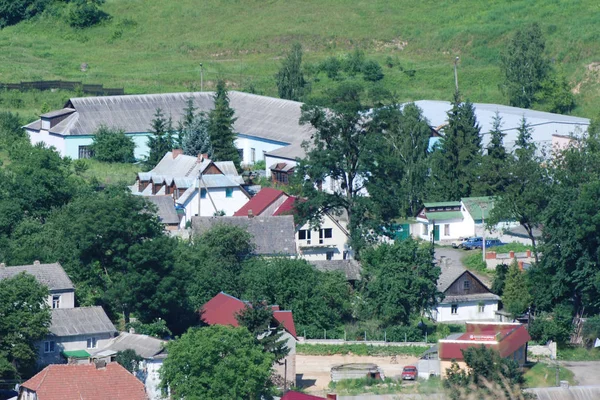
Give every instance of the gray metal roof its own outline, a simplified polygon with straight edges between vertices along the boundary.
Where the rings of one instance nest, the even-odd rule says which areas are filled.
[[[71,98],[65,107],[73,107],[77,111],[52,128],[50,132],[61,135],[93,135],[101,125],[122,129],[127,133],[148,132],[156,109],[160,108],[166,117],[171,116],[174,122],[179,121],[186,106],[187,99],[191,97],[199,111],[209,111],[214,107],[213,92],[186,92],[178,93]],[[234,91],[229,91],[230,106],[235,110],[235,120],[234,129],[240,134],[261,138],[283,143],[293,143],[310,136],[310,127],[299,125],[300,109],[302,103]],[[31,129],[39,129],[40,125],[35,122],[26,126]]]
[[[295,226],[293,216],[288,215],[286,216],[262,217],[246,218],[248,217],[192,217],[192,226],[193,230],[196,235],[202,235],[215,226],[222,224],[237,226],[246,230],[253,236],[256,254],[261,255],[296,255]]]
[[[504,139],[504,144],[507,149],[512,149],[518,134],[517,130],[520,125],[523,115],[531,126],[533,140],[542,145],[551,145],[552,134],[567,135],[573,133],[578,136],[587,131],[590,119],[551,113],[496,104],[474,103],[476,118],[481,128],[482,142],[485,147],[488,143],[493,120],[497,111],[502,118],[502,129],[506,135]],[[451,103],[446,101],[422,100],[414,102],[423,111],[423,115],[429,120],[432,126],[440,126],[447,123],[447,113],[451,108]]]
[[[174,201],[172,196],[168,195],[162,196],[146,196],[145,199],[150,202],[157,206],[157,214],[163,224],[179,224],[179,218],[175,209]]]
[[[125,332],[121,332],[118,336],[112,339],[101,351],[110,350],[116,352],[122,351],[128,349],[132,349],[140,356],[145,359],[153,358],[155,356],[165,351],[165,347],[166,341],[146,335]]]
[[[41,118],[51,118],[68,114],[72,113],[76,110],[72,108],[63,108],[63,109],[52,111],[41,115]]]
[[[74,289],[73,284],[59,263],[54,263],[50,264],[39,264],[16,266],[6,267],[4,266],[0,266],[0,280],[11,278],[22,272],[24,272],[34,276],[38,282],[48,287],[49,290],[65,290]]]
[[[312,260],[308,262],[313,265],[317,269],[324,272],[330,272],[339,271],[345,274],[347,280],[361,280],[361,265],[357,260],[351,259],[346,260]]]
[[[114,326],[104,311],[102,307],[98,306],[60,309],[51,309],[51,323],[50,330],[51,334],[58,336],[68,336],[87,335],[105,333],[113,333],[117,332]]]

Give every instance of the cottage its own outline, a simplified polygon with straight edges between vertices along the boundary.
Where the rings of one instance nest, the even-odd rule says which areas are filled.
[[[167,356],[165,346],[167,342],[163,340],[146,335],[132,333],[130,332],[121,332],[118,336],[110,340],[105,347],[92,353],[90,358],[95,361],[103,361],[107,362],[115,361],[117,352],[129,349],[134,350],[137,355],[143,358],[137,376],[144,384],[149,400],[159,400],[163,398],[160,386],[160,377],[159,372],[164,360]]]
[[[272,305],[274,324],[282,326],[285,331],[281,339],[286,342],[289,353],[280,363],[275,363],[274,368],[277,374],[286,381],[295,384],[296,370],[296,346],[297,336],[292,311],[286,310],[282,310],[276,305]],[[201,309],[201,317],[204,322],[210,325],[227,325],[235,327],[239,326],[236,316],[248,306],[248,303],[222,292],[221,292],[206,303]]]
[[[296,247],[296,243],[294,239],[295,227],[293,217],[289,215],[283,216],[245,218],[233,217],[192,217],[192,230],[195,235],[201,236],[212,228],[219,225],[227,225],[236,226],[245,230],[252,235],[252,239],[255,246],[255,254],[263,256],[294,256],[297,254]]]
[[[91,351],[105,347],[115,335],[117,331],[101,306],[97,306],[64,309],[60,308],[51,310],[51,318],[50,333],[40,344],[38,361],[40,365],[64,363],[70,360],[77,362],[87,362]]]
[[[438,304],[436,308],[432,313],[432,319],[438,322],[463,322],[469,320],[480,320],[493,321],[495,318],[495,313],[498,309],[498,304],[500,297],[490,291],[488,286],[481,277],[476,276],[473,272],[467,270],[463,267],[458,265],[453,265],[448,259],[441,263],[441,273],[437,283],[437,288],[439,292],[443,293],[444,297]]]
[[[108,363],[100,362],[96,364],[72,365],[49,365],[40,372],[22,384],[19,389],[18,400],[148,400],[143,383],[141,382],[118,363]]]
[[[21,273],[26,273],[34,276],[39,283],[48,287],[50,293],[47,300],[47,304],[54,309],[73,308],[75,303],[74,298],[75,289],[72,282],[59,263],[45,264],[41,264],[38,260],[31,265],[13,266],[7,267],[4,263],[0,264],[0,280],[11,278]]]
[[[527,362],[527,348],[528,342],[531,338],[525,326],[519,323],[497,323],[475,322],[466,322],[466,332],[455,339],[446,339],[438,341],[438,351],[440,363],[440,370],[442,377],[446,377],[446,369],[450,368],[453,361],[456,361],[458,365],[461,369],[466,369],[467,367],[463,357],[462,351],[471,347],[484,345],[487,348],[491,348],[499,352],[501,357],[511,359],[517,362],[521,367]]]

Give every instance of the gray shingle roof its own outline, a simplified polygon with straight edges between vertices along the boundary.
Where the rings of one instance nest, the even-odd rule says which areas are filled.
[[[73,108],[77,111],[52,128],[50,132],[62,135],[91,135],[102,125],[123,129],[127,133],[148,132],[156,109],[160,108],[166,116],[171,116],[174,122],[179,121],[186,106],[187,98],[192,97],[199,111],[210,111],[214,104],[212,92],[186,92],[178,93],[71,98],[65,107]],[[285,144],[301,141],[309,136],[310,128],[299,124],[302,103],[234,91],[229,91],[230,105],[235,111],[236,121],[233,128],[240,134],[267,139]],[[31,129],[39,129],[39,120],[26,126]]]
[[[328,272],[339,271],[344,273],[347,280],[361,280],[361,268],[360,263],[356,260],[350,259],[345,260],[320,260],[308,261],[313,265],[319,270],[324,272]]]
[[[248,217],[192,217],[192,227],[195,235],[201,235],[205,233],[213,227],[220,224],[233,225],[247,230],[253,237],[256,248],[255,252],[259,255],[296,255],[295,226],[293,216],[288,215],[286,216],[262,217],[246,218]]]
[[[57,336],[70,336],[94,334],[107,333],[115,333],[116,329],[101,306],[94,306],[92,307],[86,307],[58,309],[52,309],[51,314],[52,320],[50,328],[50,332]]]
[[[174,201],[172,196],[168,195],[164,195],[162,196],[146,196],[145,199],[150,202],[157,206],[157,214],[163,224],[179,224],[179,218],[175,209]]]
[[[116,352],[128,349],[132,349],[140,356],[146,359],[151,358],[163,352],[166,341],[146,335],[125,332],[121,332],[118,336],[112,339],[101,351],[111,350]]]
[[[74,289],[73,284],[59,263],[53,263],[51,264],[40,264],[4,267],[0,266],[0,280],[10,278],[15,276],[22,272],[25,272],[35,277],[37,281],[46,286],[51,290],[65,290]]]

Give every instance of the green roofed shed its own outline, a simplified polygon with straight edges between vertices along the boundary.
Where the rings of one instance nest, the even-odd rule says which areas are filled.
[[[449,201],[447,202],[430,202],[424,203],[424,207],[427,208],[449,207],[458,207],[461,205],[460,201]]]
[[[461,212],[459,211],[442,211],[440,212],[431,212],[426,214],[428,220],[431,221],[439,222],[451,220],[462,220],[463,216]]]
[[[86,358],[90,357],[90,354],[85,350],[73,350],[69,351],[62,351],[61,354],[67,358]]]
[[[491,211],[494,206],[494,197],[471,197],[469,198],[463,198],[462,202],[464,206],[475,221],[481,221],[483,217],[483,219],[488,219]]]

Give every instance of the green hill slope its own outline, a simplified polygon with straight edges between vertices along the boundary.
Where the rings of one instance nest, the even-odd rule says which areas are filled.
[[[204,64],[205,89],[211,88],[218,77],[224,77],[232,87],[244,90],[251,88],[268,95],[276,95],[274,76],[279,64],[279,58],[296,39],[304,45],[306,62],[317,62],[331,55],[344,55],[356,46],[383,64],[389,55],[395,60],[393,68],[384,67],[384,86],[394,90],[402,100],[433,99],[450,99],[454,87],[453,62],[455,56],[460,56],[459,81],[462,92],[473,101],[506,103],[498,87],[500,79],[499,55],[505,42],[514,30],[528,23],[539,22],[545,34],[549,54],[567,76],[577,95],[578,107],[573,114],[594,117],[600,105],[600,32],[597,27],[600,4],[597,0],[491,0],[386,1],[382,0],[267,0],[108,0],[104,7],[114,18],[101,26],[79,31],[69,27],[64,21],[61,8],[54,8],[38,18],[0,31],[0,82],[46,79],[68,79],[119,87],[124,86],[127,93],[165,92],[199,89],[199,62]],[[328,85],[326,77],[315,85],[317,90]],[[80,72],[80,63],[89,63],[89,71]],[[416,71],[412,77],[402,71],[400,67]]]

